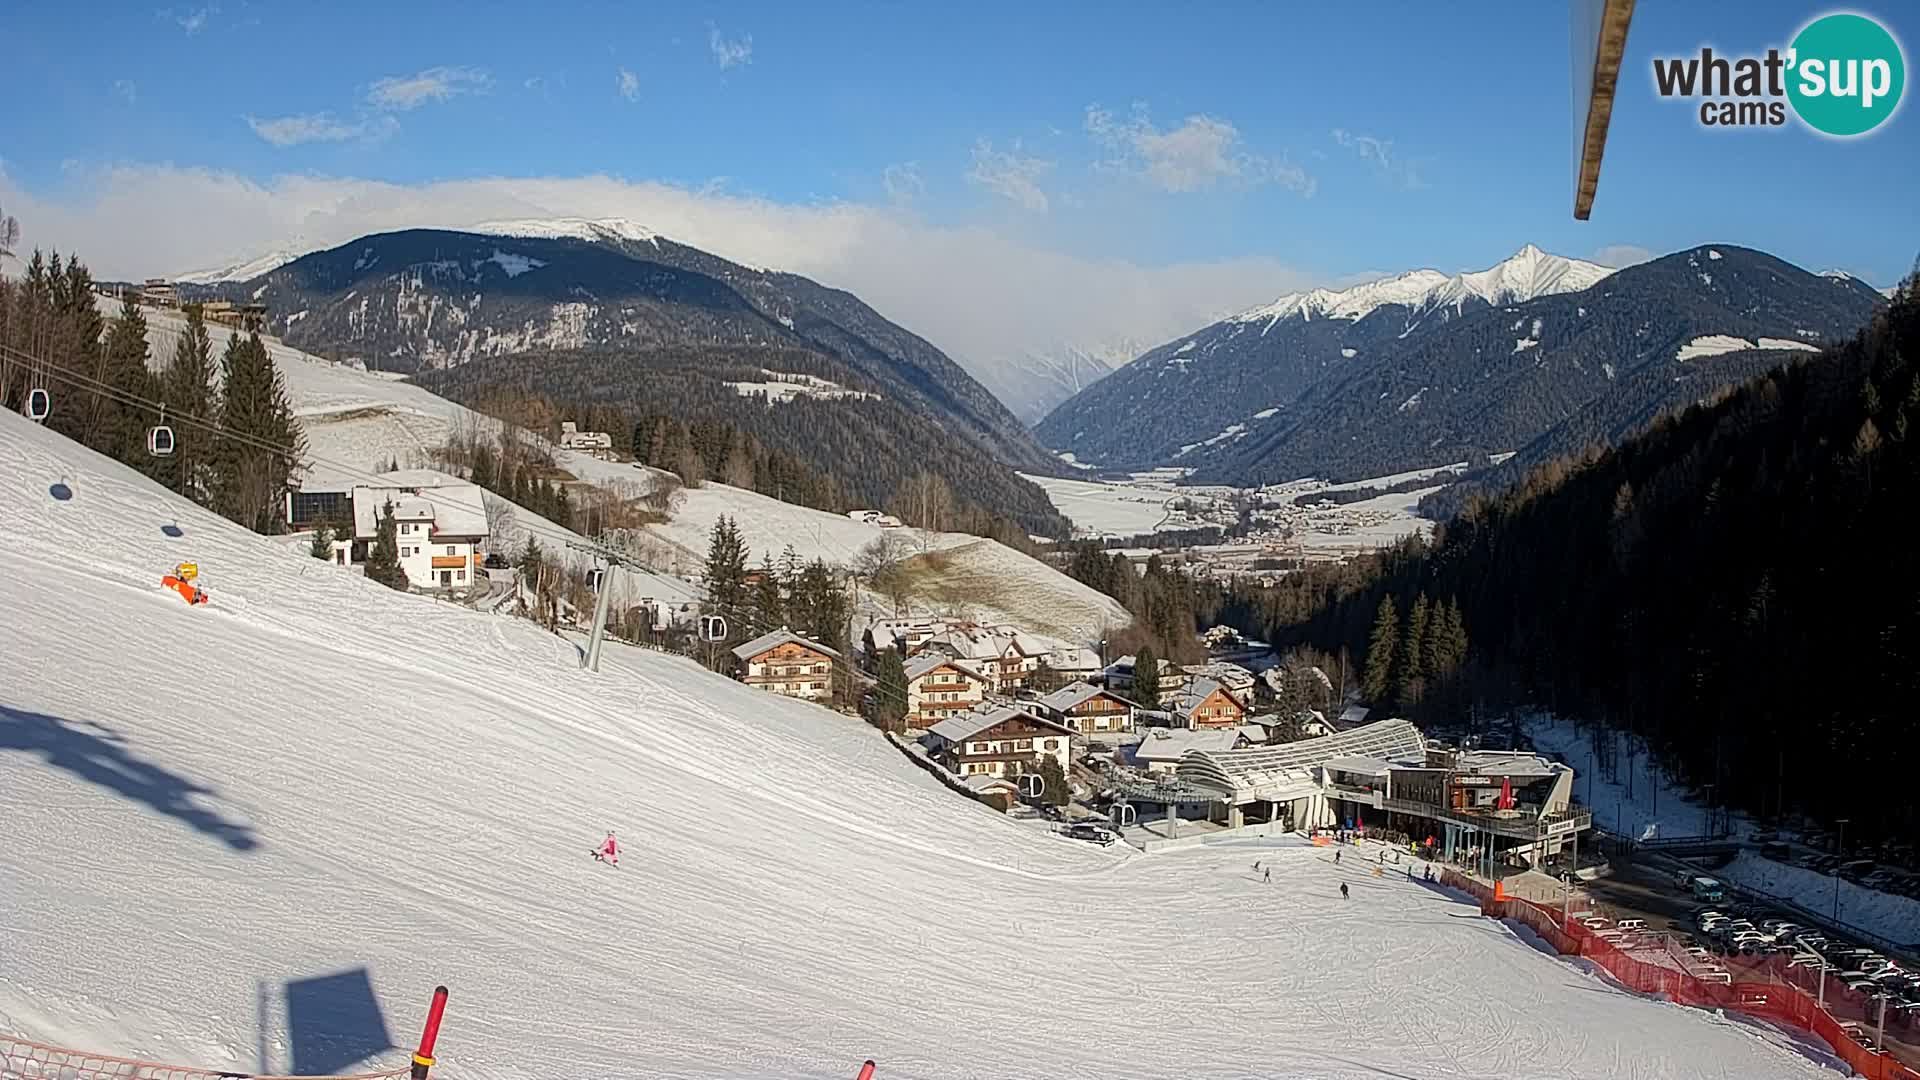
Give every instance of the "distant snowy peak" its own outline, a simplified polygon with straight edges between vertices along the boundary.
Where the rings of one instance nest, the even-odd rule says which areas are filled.
[[[1229,318],[1229,323],[1274,322],[1289,318],[1320,318],[1358,320],[1380,307],[1394,304],[1418,311],[1462,306],[1474,298],[1494,306],[1522,302],[1541,296],[1579,291],[1588,288],[1613,272],[1610,268],[1545,252],[1529,243],[1508,259],[1484,271],[1447,275],[1434,269],[1420,269],[1338,290],[1318,289],[1285,295],[1272,303]]]
[[[1229,322],[1271,322],[1292,317],[1358,320],[1380,306],[1394,304],[1413,306],[1447,282],[1447,276],[1432,269],[1422,269],[1357,285],[1344,290],[1315,289],[1304,292],[1287,294],[1270,304],[1230,317]]]
[[[1547,253],[1529,243],[1510,258],[1485,271],[1456,274],[1429,299],[1429,307],[1459,306],[1472,297],[1494,306],[1523,302],[1542,296],[1577,292],[1592,286],[1613,272],[1611,268]]]
[[[172,280],[178,283],[210,285],[225,282],[247,281],[271,272],[299,258],[299,254],[282,251],[277,251],[222,268],[194,271],[175,275]]]
[[[648,227],[628,219],[614,218],[596,219],[574,218],[554,218],[550,219],[524,219],[488,222],[467,227],[461,230],[478,234],[542,239],[573,238],[597,242],[620,240],[658,244],[661,235]]]

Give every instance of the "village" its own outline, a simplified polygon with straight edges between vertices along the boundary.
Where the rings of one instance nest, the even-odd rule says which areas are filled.
[[[541,577],[529,581],[529,534],[499,496],[469,479],[429,467],[370,473],[311,469],[285,503],[287,529],[308,539],[313,554],[344,570],[370,573],[385,537],[405,588],[484,609],[531,614],[555,629],[585,630],[688,655],[754,688],[868,719],[907,756],[962,796],[1015,817],[1039,820],[1073,838],[1150,849],[1216,834],[1345,830],[1430,838],[1442,858],[1467,852],[1529,866],[1554,860],[1588,822],[1570,808],[1571,769],[1531,754],[1490,755],[1432,745],[1410,722],[1372,715],[1345,672],[1283,664],[1275,650],[1223,626],[1195,636],[1207,659],[1182,665],[1160,657],[1144,672],[1135,654],[1105,655],[1106,641],[1069,642],[1017,623],[937,610],[906,614],[872,596],[852,609],[840,646],[786,625],[768,626],[743,604],[717,601],[699,574],[678,575],[651,568],[625,574],[619,612],[594,611],[601,571],[577,573],[572,595],[555,599]],[[555,448],[589,460],[614,461],[610,436],[563,420]],[[853,510],[844,516],[881,534],[903,528],[898,519],[876,510]],[[769,569],[752,568],[737,583],[744,589],[778,589]]]

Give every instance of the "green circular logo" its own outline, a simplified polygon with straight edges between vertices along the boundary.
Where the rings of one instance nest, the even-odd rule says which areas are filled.
[[[1792,106],[1803,122],[1818,131],[1831,136],[1848,137],[1868,133],[1889,118],[1897,108],[1904,86],[1904,60],[1899,44],[1879,22],[1857,14],[1839,13],[1823,16],[1804,27],[1792,42],[1787,90]]]

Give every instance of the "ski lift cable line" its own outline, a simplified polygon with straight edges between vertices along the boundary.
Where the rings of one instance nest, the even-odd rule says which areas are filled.
[[[297,453],[293,448],[247,433],[234,431],[217,422],[195,414],[175,412],[176,422],[204,430],[219,437],[283,457],[298,466],[323,465],[352,479],[363,479],[371,486],[386,486],[382,476],[310,453]],[[0,352],[39,365],[48,376],[88,393],[92,393],[123,404],[160,412],[163,404],[120,389],[81,373],[0,343]],[[660,572],[636,562],[629,555],[543,524],[525,523],[517,526],[528,533],[543,536],[557,545],[570,547],[608,560],[611,565],[621,565],[660,577]],[[707,604],[761,634],[781,628],[770,627],[736,605]],[[432,488],[424,488],[417,494],[422,500],[453,508],[460,506],[444,497],[431,494]],[[857,670],[843,658],[832,661],[841,673],[853,679]]]
[[[367,486],[382,487],[390,486],[383,476],[311,453],[299,453],[292,448],[251,434],[234,431],[217,422],[195,414],[182,414],[176,411],[174,422],[201,429],[222,438],[285,458],[300,468],[322,465],[349,478],[365,481]],[[30,355],[0,343],[0,354],[8,354],[42,363],[51,377],[85,392],[95,394],[126,405],[159,411],[164,407],[161,403],[135,395],[63,366],[33,359]],[[630,556],[574,534],[536,523],[518,525],[526,532],[538,534],[560,545],[570,546],[657,575],[657,570],[631,562]],[[416,495],[423,500],[450,508],[465,508],[443,496],[430,494],[434,489],[424,488]]]

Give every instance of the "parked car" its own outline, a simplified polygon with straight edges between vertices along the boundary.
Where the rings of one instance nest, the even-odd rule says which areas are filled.
[[[1067,826],[1061,831],[1063,835],[1073,839],[1095,843],[1103,847],[1113,844],[1117,838],[1108,827],[1088,822],[1079,822]]]

